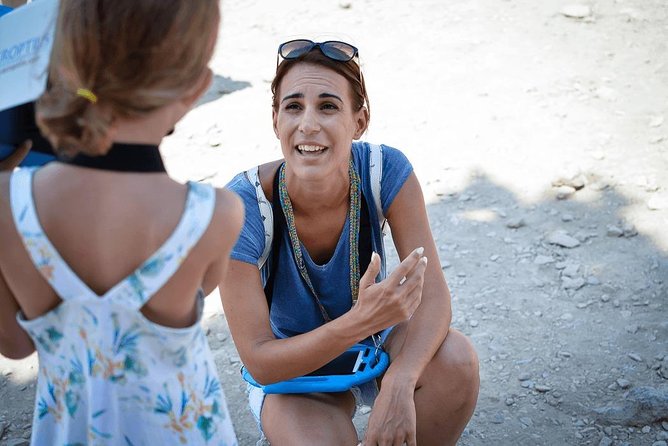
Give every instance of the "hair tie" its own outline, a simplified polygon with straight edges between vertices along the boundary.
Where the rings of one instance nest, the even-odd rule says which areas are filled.
[[[97,97],[91,90],[83,88],[78,88],[76,92],[76,95],[84,98],[94,104],[96,103],[98,99]]]

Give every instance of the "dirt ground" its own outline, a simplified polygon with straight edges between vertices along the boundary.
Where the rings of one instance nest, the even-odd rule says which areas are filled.
[[[223,186],[236,172],[281,155],[271,128],[269,84],[275,69],[277,44],[295,37],[348,40],[358,46],[371,100],[372,120],[366,140],[398,147],[408,155],[423,186],[443,268],[453,295],[453,325],[473,338],[480,358],[481,388],[477,409],[459,445],[665,445],[668,438],[668,16],[666,0],[611,0],[576,3],[552,0],[404,1],[343,0],[322,2],[225,0],[222,30],[212,66],[216,76],[211,90],[165,142],[163,150],[169,172],[179,180],[200,180]],[[241,446],[254,445],[259,437],[246,403],[236,354],[216,292],[208,300],[205,320]],[[20,362],[0,358],[0,444],[25,444],[30,433],[36,363],[35,355]],[[361,435],[370,410],[363,407],[355,419]],[[398,264],[395,254],[388,265]]]

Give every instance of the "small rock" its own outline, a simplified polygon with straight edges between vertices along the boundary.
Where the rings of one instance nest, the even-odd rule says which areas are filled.
[[[473,319],[474,320],[470,320],[469,325],[474,328],[478,326],[479,324],[479,322],[477,320]]]
[[[562,214],[561,219],[564,222],[570,222],[574,220],[574,216],[571,214]]]
[[[511,219],[506,223],[506,227],[513,229],[517,229],[522,227],[526,225],[526,224],[523,218],[519,217],[520,218],[515,218]]]
[[[501,257],[497,254],[494,254],[490,256],[490,260],[495,262],[496,261]]]
[[[498,413],[497,413],[493,415],[490,420],[492,424],[501,424],[504,422],[504,418],[502,414]]]
[[[543,265],[548,264],[554,262],[554,258],[549,256],[539,255],[534,259],[534,263],[538,265]]]
[[[630,387],[631,385],[630,381],[626,379],[622,378],[620,378],[616,380],[616,384],[622,389],[626,389]]]
[[[619,237],[623,236],[624,232],[623,229],[620,228],[614,225],[608,225],[607,228],[606,235],[610,237]]]
[[[560,318],[561,320],[566,321],[572,321],[574,317],[573,316],[571,313],[565,313],[560,316]]]
[[[663,421],[662,420],[661,425],[664,430],[664,431],[668,431],[668,421]]]
[[[654,128],[659,127],[663,124],[664,120],[664,118],[661,114],[656,116],[652,116],[649,121],[649,127],[650,127]]]
[[[560,351],[556,354],[559,356],[563,356],[562,357],[568,358],[572,357],[572,354],[570,352],[564,351]]]
[[[544,393],[549,392],[551,389],[552,388],[546,385],[536,384],[534,387],[535,390],[539,392]]]
[[[519,420],[524,426],[531,427],[533,426],[533,422],[531,418],[527,417],[520,417]]]
[[[585,286],[586,283],[584,279],[580,277],[573,279],[567,277],[563,277],[565,278],[562,278],[562,288],[565,289],[570,289],[577,290]]]
[[[668,443],[665,441],[656,441],[652,443],[652,446],[668,446]]]
[[[563,186],[558,186],[556,189],[556,198],[559,200],[564,200],[568,198],[573,195],[576,191],[576,190],[573,186],[561,185]]]
[[[593,276],[588,276],[586,279],[587,286],[588,285],[596,286],[601,284],[600,280],[597,277]]]
[[[643,361],[641,357],[638,355],[634,353],[630,353],[629,352],[628,357],[637,362],[641,362]]]
[[[518,375],[518,380],[521,381],[525,381],[529,380],[531,376],[530,374],[526,372],[523,372]]]
[[[554,232],[548,236],[548,243],[556,245],[567,248],[574,248],[580,245],[580,241],[570,235],[565,231],[559,230]]]
[[[649,426],[644,426],[641,430],[641,431],[643,434],[647,434],[651,432],[651,427]]]
[[[613,444],[613,440],[606,436],[603,436],[600,441],[598,445],[599,446],[610,446]]]
[[[662,210],[668,208],[668,198],[664,197],[654,196],[647,201],[647,205],[648,209],[653,210]]]
[[[621,405],[609,406],[593,409],[598,421],[609,425],[640,426],[650,425],[658,421],[663,420],[668,412],[668,389],[659,390],[651,387],[644,386],[634,388],[629,391]]]
[[[580,268],[580,264],[573,264],[573,263],[566,266],[567,267],[562,270],[562,276],[565,276],[570,278],[574,278],[578,276],[578,272]]]
[[[659,431],[656,436],[656,440],[662,441],[663,440],[668,440],[668,432],[664,431]]]
[[[601,295],[600,300],[603,302],[609,302],[610,300],[610,296],[606,294],[602,294],[604,295]]]
[[[633,237],[638,235],[638,232],[634,225],[628,223],[623,226],[622,231],[623,229],[623,236],[629,238]]]

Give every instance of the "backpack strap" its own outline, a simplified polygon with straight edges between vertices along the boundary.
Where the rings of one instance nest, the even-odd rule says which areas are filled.
[[[386,219],[383,213],[381,201],[381,184],[382,174],[383,158],[382,145],[369,144],[370,150],[370,165],[369,165],[372,193],[377,213],[380,226],[384,235],[385,233],[385,227]]]
[[[265,240],[263,252],[258,260],[258,268],[262,269],[268,258],[272,245],[274,226],[274,221],[272,209],[272,203],[269,203],[264,193],[259,177],[259,166],[257,166],[244,172],[246,176],[255,189],[258,204],[264,228],[264,238]]]

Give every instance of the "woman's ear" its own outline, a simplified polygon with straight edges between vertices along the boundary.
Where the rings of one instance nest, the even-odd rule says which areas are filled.
[[[364,106],[357,112],[356,121],[356,129],[354,135],[354,139],[359,139],[364,133],[368,129],[369,118],[368,109]]]
[[[272,108],[272,115],[273,129],[275,134],[278,139],[280,139],[280,138],[277,125],[278,114],[275,108]]]

